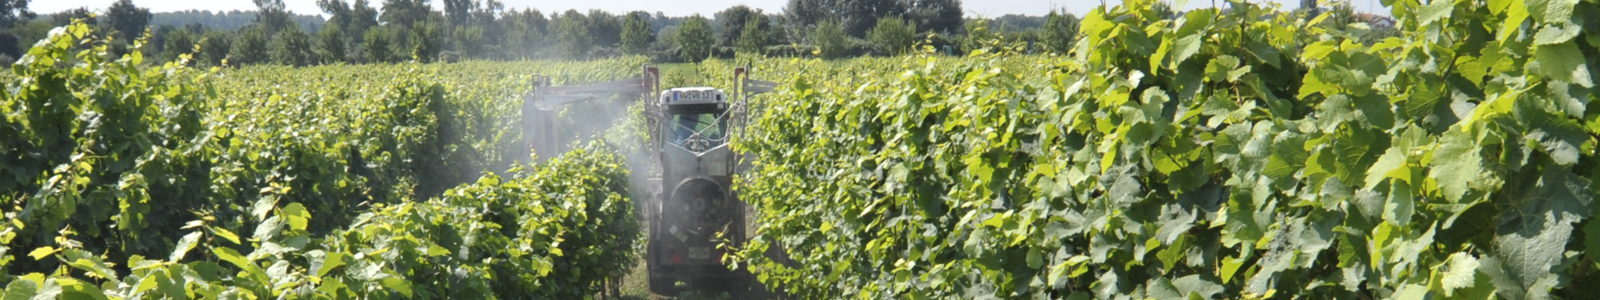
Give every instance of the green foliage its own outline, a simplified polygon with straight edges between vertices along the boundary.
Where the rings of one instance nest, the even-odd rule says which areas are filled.
[[[322,63],[338,63],[346,61],[347,54],[346,39],[343,29],[335,24],[328,24],[319,32],[316,41],[318,51],[317,53]]]
[[[993,32],[990,27],[990,23],[986,20],[979,20],[974,22],[970,22],[966,24],[967,34],[960,42],[960,47],[962,52],[971,53],[977,51],[988,51],[992,52],[998,50],[999,44],[1002,40],[1001,36]]]
[[[736,5],[712,14],[717,27],[717,40],[719,46],[741,48],[740,42],[744,42],[747,31],[753,30],[749,26],[756,26],[755,31],[764,33],[771,31],[771,21],[760,9],[754,9],[746,5]],[[765,46],[764,40],[761,46]]]
[[[1320,26],[1324,21],[1235,1],[1228,10],[1202,9],[1167,18],[1143,0],[1089,12],[1071,56],[1042,57],[977,54],[961,60],[935,57],[857,60],[845,63],[758,59],[757,67],[788,83],[774,94],[757,99],[754,125],[736,137],[735,148],[754,159],[737,185],[743,198],[759,209],[757,231],[739,260],[769,286],[815,298],[1322,299],[1584,299],[1600,284],[1592,248],[1600,247],[1593,178],[1600,178],[1594,153],[1600,110],[1591,109],[1595,40],[1582,24],[1593,24],[1594,3],[1577,1],[1390,1],[1401,32],[1368,45],[1359,34]],[[788,257],[764,255],[781,249]]]
[[[410,29],[410,38],[408,39],[413,47],[409,53],[412,59],[422,63],[426,63],[435,61],[441,51],[444,42],[439,23],[435,21],[429,20],[430,21],[419,22],[413,25]]]
[[[915,33],[915,29],[912,24],[897,17],[885,17],[879,19],[876,25],[869,33],[869,37],[874,44],[881,50],[892,55],[898,55],[904,53],[909,50],[916,38]]]
[[[364,61],[368,63],[384,63],[392,61],[393,53],[391,48],[392,38],[392,34],[388,29],[380,27],[377,27],[367,30],[363,37],[363,41],[362,46]]]
[[[297,66],[305,66],[314,64],[318,61],[317,56],[312,47],[313,42],[310,36],[296,26],[289,26],[277,34],[269,44],[272,62],[280,65]]]
[[[196,44],[196,36],[186,29],[177,29],[167,34],[162,45],[161,59],[164,61],[174,61],[178,60],[180,55],[189,54],[193,54],[194,48]]]
[[[197,55],[198,59],[206,65],[215,66],[223,65],[223,60],[227,58],[231,50],[232,39],[230,35],[224,32],[218,31],[208,31],[200,37],[199,43],[201,47],[200,51]]]
[[[132,3],[132,0],[119,0],[107,8],[105,15],[106,23],[106,28],[114,32],[113,36],[117,39],[121,40],[130,41],[140,38],[145,32],[151,18],[151,14],[148,8],[141,8]]]
[[[645,54],[649,45],[655,38],[655,32],[646,21],[644,16],[638,13],[629,13],[623,20],[618,47],[621,52],[625,54],[636,55],[641,55]]]
[[[574,298],[594,293],[608,270],[630,267],[638,234],[623,160],[602,146],[589,146],[545,164],[527,166],[513,162],[529,157],[516,131],[520,122],[518,101],[533,69],[573,80],[597,81],[618,78],[640,60],[607,60],[579,66],[555,63],[416,65],[298,68],[259,65],[220,73],[190,70],[178,63],[143,69],[138,50],[114,61],[103,58],[110,47],[93,39],[90,27],[77,23],[59,30],[20,60],[8,85],[21,92],[0,95],[0,167],[0,217],[0,282],[9,297],[244,298]]]
[[[842,56],[847,49],[848,37],[845,33],[843,27],[834,21],[824,21],[817,26],[810,36],[811,41],[817,48],[817,56],[823,58],[837,58]]]
[[[242,29],[232,36],[229,47],[230,51],[228,58],[229,64],[234,65],[242,65],[255,64],[267,62],[270,57],[268,50],[268,34],[259,26],[250,26]]]
[[[771,38],[769,32],[760,25],[764,23],[759,22],[754,18],[744,25],[736,46],[738,53],[749,53],[758,54],[763,52]]]
[[[675,37],[678,46],[682,57],[691,62],[697,62],[706,59],[711,55],[711,51],[716,45],[716,40],[711,28],[708,20],[698,15],[695,15],[688,18],[683,24],[678,27]]]
[[[36,14],[28,9],[29,0],[5,0],[0,2],[0,26],[11,27],[19,23],[25,23],[29,20],[35,18]]]
[[[1076,16],[1063,10],[1059,12],[1053,11],[1047,15],[1045,23],[1041,29],[1040,40],[1046,50],[1054,53],[1063,54],[1069,53],[1077,39],[1079,20]]]
[[[560,48],[566,59],[581,59],[586,58],[590,50],[594,44],[594,37],[590,35],[589,29],[582,15],[570,10],[558,23],[557,30],[557,37],[560,42]]]

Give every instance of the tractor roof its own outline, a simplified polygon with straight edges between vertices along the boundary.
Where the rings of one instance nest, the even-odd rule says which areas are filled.
[[[661,97],[662,104],[673,105],[713,104],[722,103],[726,103],[728,100],[726,94],[720,89],[709,87],[684,87],[680,88],[673,88],[662,92]]]

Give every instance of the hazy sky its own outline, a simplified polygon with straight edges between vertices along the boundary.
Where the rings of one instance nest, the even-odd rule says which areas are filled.
[[[725,8],[741,4],[761,9],[769,13],[781,12],[787,0],[502,0],[508,8],[535,8],[547,13],[555,11],[600,9],[616,13],[638,10],[663,13],[674,16],[688,15],[697,13],[708,16]],[[1080,15],[1101,4],[1101,0],[963,0],[963,5],[967,16],[997,17],[1008,14],[1043,15],[1052,9],[1063,8]],[[193,9],[206,10],[250,10],[256,8],[251,0],[133,0],[136,5],[149,8],[154,12],[176,11]],[[51,13],[79,7],[87,7],[100,12],[117,0],[34,0],[29,4],[30,9],[38,13]],[[284,0],[290,10],[300,14],[321,13],[314,0]],[[1371,7],[1382,8],[1376,4],[1379,0],[1349,0],[1362,11]],[[1190,9],[1212,6],[1212,0],[1192,0],[1185,6]],[[1291,8],[1298,5],[1298,0],[1250,0],[1261,2],[1276,2]],[[1118,5],[1122,0],[1104,0],[1107,5]],[[368,0],[375,7],[379,6],[384,0]],[[442,8],[442,0],[433,0],[434,6]],[[1219,0],[1215,3],[1226,2]]]

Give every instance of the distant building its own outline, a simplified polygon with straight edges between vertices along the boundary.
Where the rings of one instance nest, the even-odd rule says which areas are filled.
[[[1352,16],[1353,21],[1367,23],[1372,29],[1381,29],[1394,28],[1396,25],[1396,21],[1390,16],[1367,13],[1357,13]]]

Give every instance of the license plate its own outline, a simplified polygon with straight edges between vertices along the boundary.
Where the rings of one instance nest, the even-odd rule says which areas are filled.
[[[674,97],[673,101],[710,101],[717,100],[717,94],[711,90],[689,90],[687,91],[677,91],[673,92]]]
[[[710,252],[711,252],[709,247],[690,247],[688,250],[688,257],[691,259],[710,259]]]

